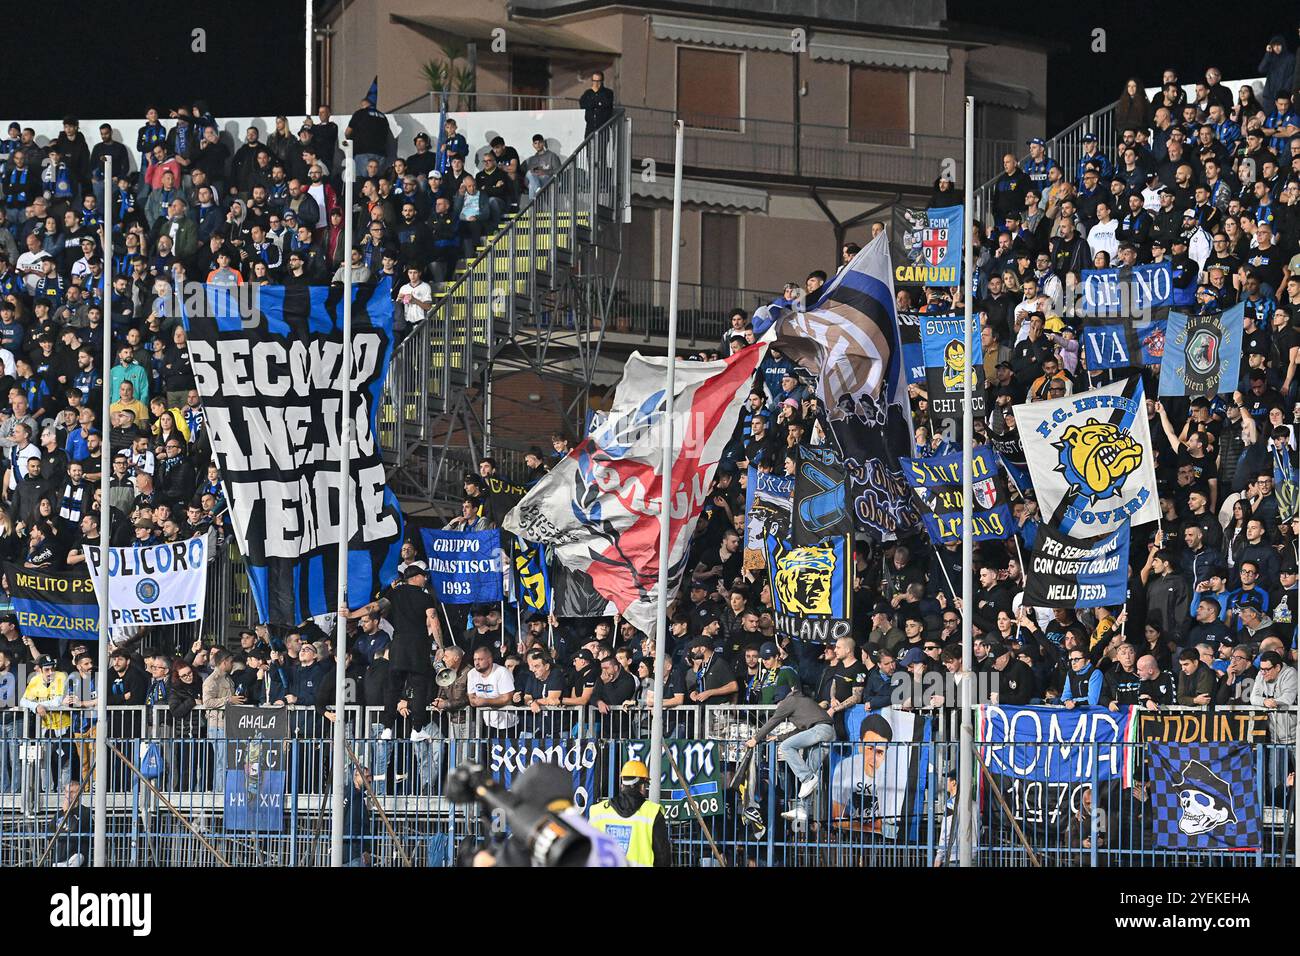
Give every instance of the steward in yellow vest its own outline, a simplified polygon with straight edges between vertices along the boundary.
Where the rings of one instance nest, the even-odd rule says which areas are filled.
[[[593,805],[590,810],[589,819],[592,826],[608,835],[620,844],[630,864],[645,866],[671,866],[671,846],[662,807],[648,800],[649,784],[649,770],[642,761],[632,760],[624,764],[620,772],[620,791],[612,798]]]

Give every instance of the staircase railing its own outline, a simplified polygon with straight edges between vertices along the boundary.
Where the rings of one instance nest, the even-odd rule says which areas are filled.
[[[514,335],[519,323],[565,325],[565,317],[548,311],[547,302],[579,255],[579,244],[597,241],[617,228],[629,201],[627,175],[630,165],[625,117],[619,110],[613,118],[585,139],[530,201],[522,196],[519,213],[508,216],[445,287],[435,293],[434,308],[395,349],[380,409],[380,438],[383,449],[398,464],[414,444],[432,442],[435,418],[452,410],[461,392],[481,384],[482,367],[502,341]]]
[[[1081,118],[1055,135],[1045,140],[1046,154],[1059,164],[1068,179],[1074,179],[1074,173],[1083,154],[1083,137],[1091,133],[1097,137],[1100,148],[1109,155],[1116,142],[1115,117],[1119,101],[1117,100]],[[992,178],[977,187],[976,196],[976,214],[979,221],[987,224],[991,212],[994,186],[1002,171],[999,165]],[[1029,156],[1027,152],[1017,160],[1022,161]]]

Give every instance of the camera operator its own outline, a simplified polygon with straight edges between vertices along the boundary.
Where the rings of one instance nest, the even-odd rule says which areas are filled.
[[[573,804],[573,779],[571,773],[555,764],[540,762],[531,765],[520,774],[505,799],[518,809],[518,817],[507,811],[507,819],[511,824],[511,834],[504,839],[496,838],[474,852],[470,865],[477,867],[502,866],[507,867],[577,865],[592,867],[627,867],[628,862],[617,842],[592,826]],[[544,822],[550,817],[569,828],[574,838],[570,844],[573,851],[562,859],[536,863],[537,853],[546,853],[546,847],[561,844],[552,827]],[[481,768],[457,768],[454,774],[482,774]],[[491,805],[480,797],[480,802]]]

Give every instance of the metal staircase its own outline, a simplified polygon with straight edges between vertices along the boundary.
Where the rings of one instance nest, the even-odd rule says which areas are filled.
[[[494,441],[493,384],[509,374],[531,370],[540,380],[538,400],[567,423],[570,433],[578,434],[586,412],[587,392],[612,302],[622,254],[622,225],[630,215],[628,122],[621,111],[584,141],[531,201],[526,200],[435,295],[434,309],[395,349],[379,413],[380,439],[389,471],[389,484],[410,513],[442,510],[461,496],[461,475],[476,468],[478,456],[493,453],[509,474],[519,453]],[[526,445],[546,443],[547,435],[527,433],[525,422]]]
[[[1083,154],[1083,137],[1090,133],[1096,136],[1103,150],[1109,150],[1117,141],[1115,117],[1119,99],[1081,118],[1055,135],[1045,140],[1046,154],[1058,163],[1069,178],[1073,178],[1074,171]],[[998,162],[996,175],[976,188],[975,204],[977,219],[986,225],[992,209],[993,188],[1002,171]],[[1027,151],[1019,161],[1029,158]]]

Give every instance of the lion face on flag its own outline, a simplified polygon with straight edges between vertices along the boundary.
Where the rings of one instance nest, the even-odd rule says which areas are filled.
[[[942,375],[942,382],[945,390],[954,391],[964,386],[964,377],[966,366],[966,354],[964,342],[953,340],[946,345],[944,352],[944,367]]]
[[[777,558],[774,585],[782,605],[787,612],[792,614],[830,616],[831,612],[831,582],[835,567],[835,557],[833,549],[828,547],[805,547],[792,550]]]
[[[1095,502],[1119,494],[1128,475],[1141,467],[1144,453],[1140,444],[1114,424],[1090,418],[1084,426],[1070,426],[1063,432],[1061,441],[1055,443],[1060,455],[1059,469],[1070,483]]]

